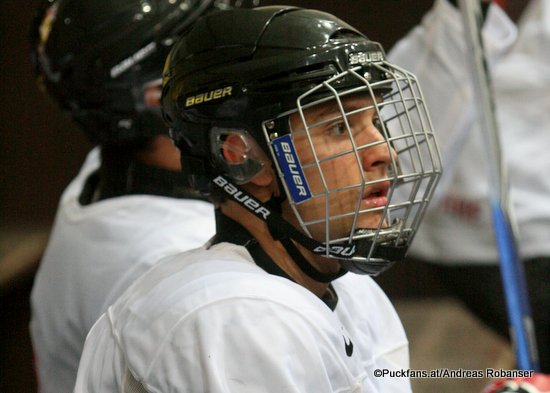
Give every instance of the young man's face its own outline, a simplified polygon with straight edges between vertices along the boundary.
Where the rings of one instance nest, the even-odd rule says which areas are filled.
[[[379,226],[387,200],[387,193],[390,185],[387,170],[392,161],[390,154],[396,154],[388,145],[377,127],[379,120],[371,98],[356,96],[341,100],[346,114],[349,130],[336,100],[304,110],[304,118],[309,130],[309,141],[300,113],[293,114],[290,119],[294,144],[313,197],[297,205],[298,212],[312,236],[319,241],[325,241],[327,232],[326,218],[330,217],[328,228],[330,241],[350,236],[353,229],[375,228]]]

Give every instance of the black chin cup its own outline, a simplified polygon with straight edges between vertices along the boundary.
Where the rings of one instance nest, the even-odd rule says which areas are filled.
[[[376,276],[387,270],[394,265],[395,261],[391,261],[376,259],[371,258],[368,262],[364,262],[347,259],[339,259],[338,261],[344,270],[357,274]]]

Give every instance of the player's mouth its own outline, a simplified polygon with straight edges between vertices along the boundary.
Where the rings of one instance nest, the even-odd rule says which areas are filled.
[[[362,206],[365,208],[384,207],[387,203],[387,198],[388,190],[390,186],[389,182],[385,181],[369,186],[365,191],[362,197]]]

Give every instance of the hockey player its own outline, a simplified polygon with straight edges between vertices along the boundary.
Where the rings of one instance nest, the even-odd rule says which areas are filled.
[[[410,392],[410,381],[396,372],[408,368],[408,342],[394,308],[368,274],[379,274],[405,255],[440,173],[439,156],[422,96],[413,75],[388,63],[381,47],[341,20],[323,12],[280,6],[223,12],[202,18],[173,48],[165,66],[163,97],[164,115],[182,155],[182,167],[196,190],[217,202],[217,233],[210,245],[166,259],[137,280],[99,320],[88,337],[81,361],[75,391],[82,392]],[[413,118],[422,124],[413,130]]]
[[[32,312],[31,333],[41,393],[69,392],[73,390],[79,360],[86,335],[95,321],[102,313],[134,279],[163,257],[201,245],[214,234],[214,216],[212,204],[195,198],[183,185],[178,151],[169,138],[160,113],[160,82],[164,60],[176,37],[203,13],[223,7],[222,3],[209,0],[184,1],[96,0],[59,0],[47,2],[49,6],[36,22],[33,47],[38,76],[47,91],[69,112],[96,147],[90,153],[78,175],[66,189],[61,199],[48,246],[39,268],[31,295]]]

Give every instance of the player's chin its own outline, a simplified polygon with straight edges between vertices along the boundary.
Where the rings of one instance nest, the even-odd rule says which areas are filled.
[[[330,228],[331,233],[330,240],[349,239],[359,230],[364,229],[377,229],[382,219],[382,213],[374,212],[376,213],[369,213],[366,215],[360,215],[357,220],[355,227],[353,218],[347,218],[344,220],[338,220],[331,223]],[[388,227],[387,220],[383,220],[381,227],[383,228]]]
[[[355,215],[349,211],[352,209],[347,209],[348,214],[341,213],[342,217],[340,218],[333,218],[338,215],[336,213],[330,221],[329,230],[330,232],[328,237],[332,241],[340,239],[347,239],[353,236],[356,231],[362,229],[377,229],[382,221],[381,229],[389,226],[387,220],[383,220],[383,211],[379,211],[358,213],[356,221],[355,219]],[[321,221],[315,224],[308,225],[307,228],[313,238],[324,243],[326,240],[326,221],[322,219],[307,217],[312,220],[317,220]],[[336,209],[332,209],[331,212],[336,212]]]
[[[372,212],[360,213],[357,222],[356,229],[375,229],[379,227],[384,228],[389,227],[388,220],[383,218],[383,212],[377,212]]]

